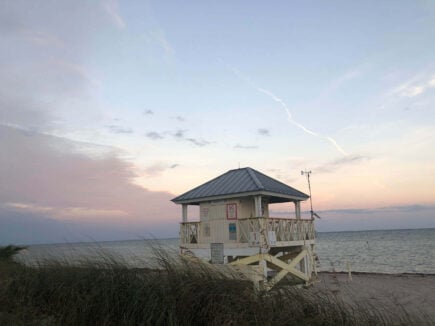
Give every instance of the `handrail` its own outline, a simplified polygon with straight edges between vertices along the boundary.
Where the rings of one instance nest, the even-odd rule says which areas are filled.
[[[260,233],[264,235],[266,241],[270,244],[277,242],[302,241],[315,239],[315,233],[314,222],[310,219],[268,218],[245,218],[237,220],[237,243],[249,243],[253,246],[252,238],[259,238]],[[203,238],[203,232],[210,233],[210,230],[206,231],[202,230],[205,224],[199,221],[194,221],[190,222],[180,222],[180,242],[183,244],[194,244],[201,243],[206,240]]]

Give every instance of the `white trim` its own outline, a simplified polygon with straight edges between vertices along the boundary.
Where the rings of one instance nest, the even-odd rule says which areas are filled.
[[[202,202],[214,200],[233,199],[243,197],[254,196],[259,195],[266,196],[270,196],[280,198],[291,199],[288,201],[303,201],[308,199],[310,197],[304,198],[305,197],[292,196],[284,194],[266,191],[257,191],[253,192],[247,192],[239,193],[224,195],[212,196],[199,198],[186,200],[178,200],[173,203],[180,204],[194,204]]]

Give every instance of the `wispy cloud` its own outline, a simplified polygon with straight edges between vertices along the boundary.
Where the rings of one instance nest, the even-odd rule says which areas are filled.
[[[21,28],[19,32],[19,35],[25,40],[40,46],[48,46],[63,47],[66,45],[65,44],[61,39],[54,35],[49,33],[36,30],[33,29]]]
[[[324,98],[329,96],[346,84],[359,77],[363,74],[366,69],[367,69],[368,65],[367,63],[366,63],[359,66],[354,67],[346,71],[341,75],[340,75],[331,81],[329,83],[325,89],[321,92],[320,97],[319,95],[320,101]]]
[[[336,214],[361,215],[370,214],[387,213],[403,213],[432,212],[435,210],[435,205],[431,205],[413,204],[414,205],[391,206],[372,208],[350,208],[336,209],[320,210],[316,212],[320,215],[329,213]],[[288,211],[274,211],[273,213],[277,215],[289,215]]]
[[[118,2],[119,1],[113,0],[104,0],[101,4],[104,10],[105,11],[112,22],[117,28],[122,29],[126,27],[126,23],[125,22],[119,13]]]
[[[148,132],[145,136],[151,139],[156,140],[162,139],[164,138],[163,134],[156,132]]]
[[[185,132],[186,134],[187,130],[180,130],[182,129],[178,130],[174,133],[174,137],[180,139],[184,138],[185,136]]]
[[[300,123],[294,120],[290,110],[286,103],[280,98],[270,91],[266,89],[262,88],[258,86],[250,79],[244,75],[238,70],[226,64],[229,69],[232,70],[234,74],[253,88],[259,92],[264,94],[268,96],[282,107],[286,113],[288,118],[288,121],[300,129],[304,131],[304,132],[313,136],[319,137],[324,139],[331,143],[337,151],[346,156],[348,153],[338,144],[336,140],[329,136],[324,136],[309,129]]]
[[[132,134],[133,132],[132,128],[126,127],[115,125],[110,125],[106,127],[108,128],[110,132],[117,134]]]
[[[181,116],[177,116],[174,118],[178,121],[183,122],[185,121],[185,118]]]
[[[257,149],[258,147],[259,146],[251,145],[244,145],[238,144],[234,146],[234,149]]]
[[[147,167],[144,171],[147,176],[152,177],[160,176],[164,171],[177,168],[180,165],[178,164],[173,164],[169,165],[164,163],[156,163],[152,165]]]
[[[389,96],[396,96],[407,97],[411,98],[422,94],[431,88],[435,88],[435,76],[428,77],[427,76],[422,76],[422,74],[418,74],[407,81],[403,83],[389,91],[386,95]]]
[[[54,67],[59,68],[62,73],[64,74],[68,73],[76,76],[87,82],[91,85],[98,88],[101,87],[102,83],[98,80],[82,65],[70,62],[59,60],[58,60],[54,62]]]
[[[145,116],[146,115],[152,115],[155,113],[151,110],[148,109],[143,112]]]
[[[195,145],[199,147],[203,147],[211,144],[211,142],[204,140],[192,138],[185,138],[186,141],[190,142]]]
[[[266,136],[270,136],[270,132],[269,129],[261,128],[257,130],[257,132],[259,135]]]
[[[189,131],[187,130],[180,129],[173,133],[173,135],[176,139],[191,143],[192,144],[198,147],[203,147],[212,144],[212,142],[202,139],[190,137],[186,137],[186,133]]]
[[[318,173],[323,173],[334,172],[335,170],[340,168],[344,166],[359,164],[364,161],[368,160],[368,157],[363,156],[359,155],[351,155],[344,157],[334,160],[322,165],[315,168],[312,170]]]
[[[163,31],[159,29],[157,30],[149,31],[148,33],[151,39],[159,45],[163,50],[167,56],[173,56],[175,52],[172,46],[166,37]]]

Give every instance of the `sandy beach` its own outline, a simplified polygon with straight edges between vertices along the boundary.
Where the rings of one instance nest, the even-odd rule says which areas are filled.
[[[313,288],[314,291],[325,291],[333,293],[346,302],[356,305],[365,302],[375,307],[381,307],[393,312],[396,311],[400,312],[404,310],[410,314],[421,316],[424,321],[429,325],[435,325],[435,274],[386,274],[364,273],[352,273],[352,280],[349,280],[348,274],[344,273],[329,273],[323,272],[318,274],[318,281]]]

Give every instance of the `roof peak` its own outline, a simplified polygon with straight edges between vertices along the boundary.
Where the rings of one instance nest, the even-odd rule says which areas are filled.
[[[255,174],[257,171],[251,168],[247,167],[246,169],[248,173],[256,185],[259,189],[264,189],[264,187],[262,183],[260,181]]]

